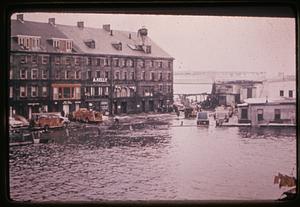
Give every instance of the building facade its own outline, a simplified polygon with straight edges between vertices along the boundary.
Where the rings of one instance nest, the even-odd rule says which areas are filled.
[[[284,98],[276,100],[270,100],[263,98],[253,98],[251,99],[246,99],[243,104],[238,104],[238,119],[239,123],[251,123],[252,126],[256,126],[268,124],[272,123],[289,124],[296,124],[296,99],[290,99]]]
[[[263,82],[261,81],[239,80],[235,80],[237,81],[220,81],[215,83],[214,85],[213,94],[216,95],[218,101],[218,105],[231,106],[235,106],[235,105],[240,103],[244,100],[248,98],[255,98],[260,97]]]
[[[156,111],[160,108],[170,108],[173,103],[173,59],[150,39],[146,28],[141,28],[137,32],[115,31],[111,29],[109,25],[105,25],[101,28],[84,28],[84,22],[77,22],[77,26],[57,25],[54,18],[49,18],[48,23],[42,23],[25,21],[21,13],[16,20],[11,20],[10,80],[9,85],[9,95],[10,115],[17,114],[30,118],[32,113],[43,112],[62,112],[66,115],[80,108],[86,108],[103,112],[111,115],[125,113],[135,113]]]

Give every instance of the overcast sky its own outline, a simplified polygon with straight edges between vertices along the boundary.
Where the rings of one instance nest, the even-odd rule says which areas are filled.
[[[48,22],[48,18],[55,17],[57,24],[76,25],[78,21],[84,21],[85,27],[94,27],[98,28],[105,24],[111,24],[112,29],[117,30],[136,31],[143,26],[147,27],[150,38],[163,48],[167,52],[175,58],[174,71],[191,70],[206,71],[210,70],[217,71],[249,71],[273,73],[284,72],[288,74],[294,74],[296,69],[295,58],[295,19],[291,18],[247,17],[196,16],[160,15],[96,14],[52,13],[24,13],[24,20],[43,22]],[[15,14],[11,17],[15,20]]]

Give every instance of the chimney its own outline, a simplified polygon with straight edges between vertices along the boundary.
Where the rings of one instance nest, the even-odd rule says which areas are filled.
[[[78,22],[77,23],[78,28],[83,29],[84,27],[84,22],[82,21]]]
[[[49,24],[55,26],[55,18],[49,18],[48,21]]]
[[[110,32],[110,24],[105,24],[104,23],[103,28],[105,31]]]
[[[24,21],[24,15],[22,14],[17,14],[17,20],[23,23]]]
[[[131,33],[129,33],[129,39],[131,39]]]

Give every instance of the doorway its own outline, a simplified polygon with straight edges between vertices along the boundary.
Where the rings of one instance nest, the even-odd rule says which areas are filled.
[[[127,113],[127,102],[121,102],[121,113]]]

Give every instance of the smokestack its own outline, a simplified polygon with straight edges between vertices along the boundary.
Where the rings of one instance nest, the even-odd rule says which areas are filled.
[[[110,32],[111,28],[110,30],[110,24],[104,24],[102,27],[105,31]]]
[[[84,27],[84,22],[82,21],[78,22],[77,23],[78,28],[83,29]]]
[[[17,20],[21,22],[22,23],[24,23],[24,15],[22,14],[17,14]]]
[[[55,18],[49,18],[48,21],[49,24],[55,26]]]

